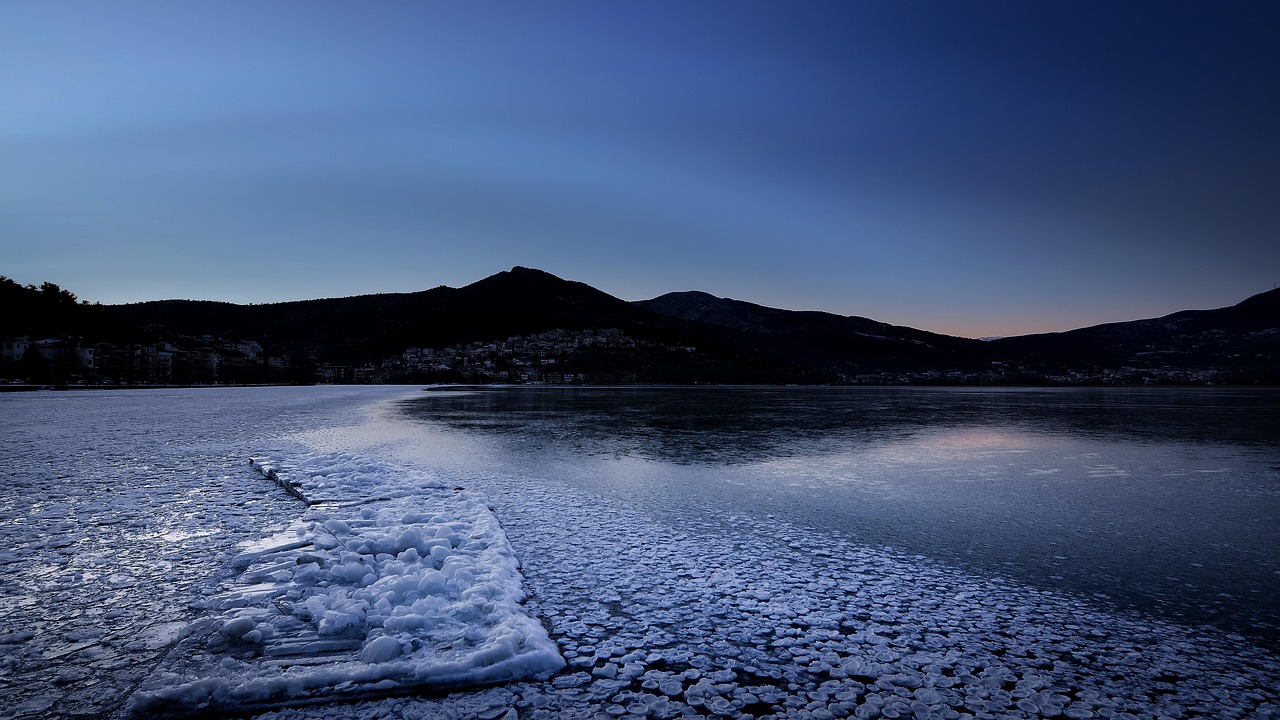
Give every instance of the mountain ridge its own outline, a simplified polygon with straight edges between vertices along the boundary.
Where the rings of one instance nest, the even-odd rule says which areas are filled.
[[[579,281],[567,280],[541,270],[517,266],[458,288],[441,285],[427,290],[251,305],[199,300],[164,300],[94,307],[92,322],[67,323],[89,337],[93,326],[110,327],[118,337],[126,327],[137,337],[249,337],[275,352],[320,363],[383,363],[414,348],[434,351],[562,333],[559,361],[572,377],[656,382],[1019,383],[1280,382],[1280,290],[1264,291],[1225,308],[1179,311],[1162,317],[1104,324],[1060,332],[976,340],[827,312],[778,309],[695,290],[669,293],[648,300],[626,301]],[[0,325],[6,337],[31,323]],[[6,285],[6,297],[22,295]],[[500,356],[497,365],[516,368]]]
[[[824,311],[778,309],[695,290],[669,293],[645,300],[627,302],[582,282],[564,279],[542,270],[518,266],[458,288],[443,286],[417,293],[356,296],[355,303],[400,305],[382,323],[394,322],[408,305],[416,319],[405,319],[400,328],[376,344],[382,352],[400,345],[440,346],[562,329],[581,330],[615,325],[630,333],[677,343],[708,344],[719,354],[735,352],[773,360],[791,368],[789,380],[801,376],[839,382],[904,381],[939,381],[981,373],[992,381],[1106,382],[1127,373],[1127,382],[1140,381],[1144,373],[1228,370],[1255,377],[1267,377],[1271,358],[1280,356],[1275,337],[1252,335],[1280,326],[1280,289],[1259,293],[1227,308],[1179,311],[1162,317],[1103,324],[1070,330],[980,341]],[[1239,349],[1254,355],[1254,363],[1239,360]]]

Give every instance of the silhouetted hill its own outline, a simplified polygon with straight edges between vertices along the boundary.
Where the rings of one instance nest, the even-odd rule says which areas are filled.
[[[509,316],[513,313],[536,319],[535,323],[563,327],[577,326],[590,327],[612,323],[637,321],[638,316],[629,303],[580,282],[565,280],[544,271],[517,266],[511,270],[497,273],[450,293],[446,304],[449,308],[494,312],[500,316]]]
[[[407,342],[432,347],[492,338],[499,334],[522,334],[560,328],[610,326],[633,320],[636,313],[628,304],[582,283],[562,280],[545,272],[518,267],[458,289],[443,286],[416,293],[382,294],[257,305],[242,305],[206,301],[170,300],[115,306],[116,312],[133,323],[188,335],[251,336],[297,350],[322,351],[325,355],[362,355],[365,348]]]
[[[573,330],[614,327],[629,329],[654,327],[653,319],[646,313],[640,313],[628,303],[582,283],[564,280],[546,272],[517,266],[511,270],[493,275],[459,289],[439,288],[416,309],[414,321],[388,337],[392,344],[402,343],[430,347],[442,347],[461,343],[504,338],[559,329]]]
[[[258,305],[241,305],[219,302],[182,300],[170,300],[111,306],[127,322],[162,333],[233,338],[252,338],[285,352],[318,352],[325,358],[358,358],[364,356],[371,344],[412,326],[438,302],[438,297],[452,291],[446,287],[417,293],[373,295]]]
[[[1280,290],[1273,290],[1222,309],[1181,311],[1161,318],[1106,324],[1060,333],[1014,337],[985,342],[947,336],[870,320],[827,313],[781,310],[693,291],[672,293],[635,304],[658,313],[718,328],[718,336],[741,342],[818,372],[838,374],[845,381],[898,381],[904,373],[911,382],[1021,383],[1184,382],[1280,383]]]
[[[0,319],[5,337],[75,335],[93,342],[204,336],[259,341],[267,354],[306,363],[378,364],[413,348],[438,350],[420,353],[419,367],[438,379],[481,377],[488,379],[557,377],[606,382],[844,382],[1006,383],[1193,382],[1280,383],[1280,290],[1263,293],[1227,308],[1178,312],[1165,317],[983,342],[826,312],[781,310],[692,290],[629,303],[592,287],[529,268],[516,267],[460,288],[440,287],[419,292],[253,305],[175,299],[117,306],[88,306],[55,285],[22,287],[6,279],[0,283],[0,299],[7,310]]]
[[[90,340],[96,340],[123,336],[132,337],[138,329],[119,319],[108,307],[79,300],[75,294],[47,281],[38,287],[33,285],[24,286],[4,276],[0,276],[0,339],[24,336],[34,340],[66,336],[83,337]]]
[[[818,372],[834,375],[846,375],[938,369],[955,370],[972,369],[981,365],[987,351],[981,342],[883,323],[861,317],[842,316],[824,312],[780,310],[743,301],[715,297],[702,291],[671,293],[635,304],[659,314],[704,325],[704,331],[727,342],[740,343]]]
[[[458,289],[443,287],[417,293],[377,295],[253,306],[187,301],[145,303],[116,307],[127,322],[188,334],[252,337],[292,352],[308,352],[322,360],[373,361],[407,347],[445,347],[564,329],[618,328],[631,335],[663,344],[696,346],[707,365],[696,376],[707,381],[723,370],[723,380],[854,381],[1076,382],[1178,380],[1170,371],[1215,371],[1238,382],[1275,381],[1280,348],[1280,291],[1265,292],[1226,309],[1178,312],[1162,318],[1108,324],[1060,333],[1016,337],[984,342],[823,312],[782,310],[694,291],[673,293],[631,304],[579,282],[565,280],[539,270],[517,267]],[[610,363],[642,368],[638,377],[683,378],[681,372],[666,374],[658,368],[675,358],[582,357],[582,362],[597,370]]]
[[[652,382],[745,382],[814,381],[807,370],[711,337],[685,321],[663,317],[579,282],[568,281],[539,270],[517,267],[461,288],[440,287],[419,293],[376,295],[249,306],[196,301],[164,301],[115,306],[121,317],[140,326],[174,334],[253,338],[282,352],[308,354],[323,362],[375,362],[410,347],[443,348],[560,330],[618,329],[655,347],[621,356],[590,347],[576,353],[569,369]],[[698,354],[676,354],[658,349],[698,343]]]
[[[1069,372],[1086,373],[1126,367],[1141,371],[1160,370],[1215,370],[1237,382],[1280,383],[1280,290],[1272,290],[1251,297],[1233,306],[1212,310],[1188,310],[1157,318],[1099,325],[1065,332],[1004,338],[990,343],[992,350],[999,356],[1017,361],[1036,371],[1051,373]]]

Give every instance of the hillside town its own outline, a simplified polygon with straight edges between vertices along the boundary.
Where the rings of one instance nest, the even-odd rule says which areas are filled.
[[[1088,371],[1074,371],[1058,373],[1048,373],[995,361],[989,369],[980,372],[931,370],[914,372],[881,372],[861,374],[840,374],[837,384],[875,386],[923,385],[956,386],[1077,386],[1196,385],[1210,386],[1222,382],[1222,372],[1212,369],[1191,370],[1166,367],[1136,367],[1126,366]]]
[[[696,355],[698,348],[636,338],[617,328],[551,331],[491,341],[478,341],[439,348],[408,347],[375,363],[346,363],[319,360],[306,353],[291,356],[269,352],[256,340],[180,336],[172,340],[149,343],[87,343],[71,336],[36,340],[26,337],[4,338],[0,362],[0,382],[43,385],[114,386],[227,385],[297,383],[344,384],[443,383],[572,384],[621,384],[645,382],[629,360],[639,356]],[[1220,370],[1129,366],[1048,374],[1016,364],[994,362],[985,370],[843,373],[832,379],[838,385],[1212,385],[1224,382]]]
[[[0,379],[39,384],[80,385],[193,385],[316,382],[324,384],[379,384],[403,382],[527,383],[544,384],[623,383],[639,381],[635,372],[622,369],[591,366],[582,362],[584,355],[620,355],[642,353],[696,353],[696,348],[636,339],[617,329],[558,330],[486,342],[474,342],[439,348],[410,347],[377,363],[319,362],[305,354],[293,358],[267,352],[256,340],[231,340],[209,337],[179,337],[172,341],[149,343],[88,343],[72,337],[35,340],[25,337],[4,339],[0,359]]]
[[[577,330],[556,330],[528,335],[512,336],[500,341],[480,341],[439,348],[409,347],[377,364],[357,366],[328,363],[316,365],[317,381],[324,383],[459,382],[478,383],[549,384],[609,384],[638,382],[637,373],[618,363],[608,367],[588,362],[588,357],[665,353],[693,354],[698,350],[692,346],[670,344],[636,338],[617,328]]]

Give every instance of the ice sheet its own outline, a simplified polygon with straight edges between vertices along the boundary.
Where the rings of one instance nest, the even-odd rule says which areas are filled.
[[[498,682],[553,674],[565,665],[542,625],[525,611],[521,572],[508,540],[484,498],[405,468],[343,453],[251,461],[262,474],[295,491],[310,505],[301,520],[282,534],[247,545],[231,564],[242,571],[231,585],[206,603],[206,614],[131,699],[127,711],[136,717],[239,711]]]
[[[668,720],[681,717],[764,718],[1112,718],[1119,720],[1166,718],[1277,718],[1280,665],[1273,650],[1211,628],[1195,628],[1104,610],[1083,598],[1034,589],[782,521],[741,515],[722,507],[690,507],[688,517],[660,518],[546,479],[495,478],[471,483],[492,497],[510,541],[527,558],[523,570],[569,666],[548,682],[518,682],[435,697],[389,698],[352,705],[323,705],[270,712],[258,720],[343,720],[354,717],[392,717],[410,720],[456,720],[518,716],[519,720],[591,720],[611,717]]]
[[[107,717],[188,627],[193,631],[160,669],[173,672],[188,649],[219,658],[208,645],[195,644],[196,631],[231,648],[218,659],[238,663],[275,640],[245,641],[260,624],[252,615],[280,591],[279,572],[318,564],[313,537],[347,530],[365,536],[363,510],[419,498],[451,497],[455,483],[490,498],[531,594],[522,607],[543,617],[569,666],[553,677],[430,694],[367,683],[376,700],[291,706],[265,712],[263,720],[311,720],[362,717],[551,720],[613,716],[671,718],[692,714],[726,717],[1038,717],[1060,709],[1059,717],[1278,717],[1280,664],[1275,647],[1215,629],[1114,612],[1087,595],[1048,593],[990,574],[969,574],[938,562],[731,506],[683,502],[666,514],[572,487],[556,474],[500,473],[482,463],[492,448],[432,433],[367,408],[403,389],[261,388],[239,390],[0,397],[0,461],[7,483],[0,510],[0,718]],[[394,651],[389,641],[364,638],[318,634],[309,648],[317,664],[385,659]],[[271,447],[286,480],[315,488],[310,509],[248,473],[242,453],[249,447]],[[297,434],[322,431],[330,449],[348,449],[349,471],[311,474],[300,461],[313,458],[319,471],[336,463],[298,453]],[[458,455],[458,462],[443,468],[387,449],[413,441]],[[277,536],[231,548],[268,528],[283,529],[305,512],[304,522]],[[208,677],[227,688],[230,675],[215,666]],[[281,655],[274,662],[299,666],[304,655]],[[199,613],[186,608],[192,596],[201,599]]]

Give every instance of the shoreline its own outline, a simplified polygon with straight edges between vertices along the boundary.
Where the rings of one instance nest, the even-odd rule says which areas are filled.
[[[963,384],[807,384],[765,383],[756,384],[734,383],[717,384],[705,383],[679,384],[664,383],[572,384],[544,383],[253,383],[97,385],[20,384],[0,384],[0,393],[39,392],[147,390],[290,387],[342,387],[346,388],[379,387],[420,387],[424,389],[473,389],[568,389],[647,388],[651,389],[764,388],[848,390],[858,389],[999,391],[1004,390],[1044,391],[1061,390],[1148,390],[1157,391],[1180,390],[1210,391],[1253,390],[1280,390],[1280,385],[1222,384],[1013,384],[985,385]]]

